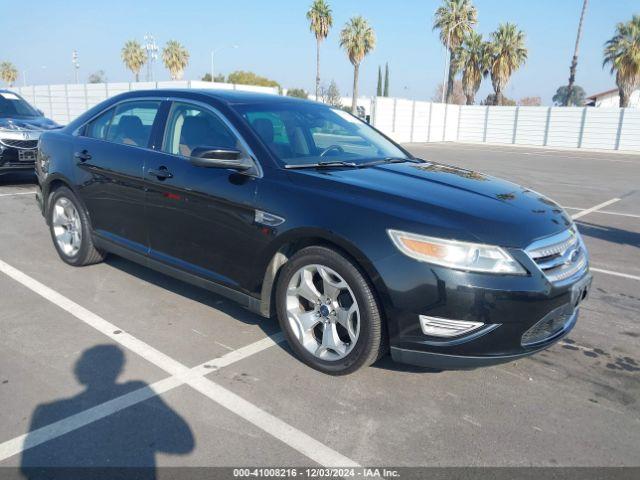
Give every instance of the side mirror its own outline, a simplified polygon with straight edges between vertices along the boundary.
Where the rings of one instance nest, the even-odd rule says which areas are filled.
[[[44,117],[45,116],[43,111],[40,109],[36,109],[39,114]]]
[[[193,148],[190,157],[190,162],[195,166],[207,168],[223,168],[243,171],[251,169],[254,165],[250,158],[244,157],[240,150],[204,146]]]

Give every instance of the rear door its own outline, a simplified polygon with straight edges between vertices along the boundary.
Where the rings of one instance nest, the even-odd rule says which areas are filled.
[[[162,152],[156,152],[145,168],[147,219],[151,257],[204,278],[236,288],[249,281],[249,268],[253,263],[259,242],[265,242],[265,235],[255,223],[255,196],[259,178],[227,169],[194,166],[189,160],[190,152],[197,147],[202,146],[241,150],[250,156],[248,148],[222,114],[210,107],[185,101],[174,101],[167,117]]]
[[[145,197],[143,179],[143,169],[153,153],[151,142],[153,128],[159,116],[161,101],[140,99],[122,102],[99,115],[87,124],[74,141],[74,160],[79,168],[79,176],[76,180],[80,195],[88,210],[94,231],[107,239],[142,253],[147,251],[147,233],[145,227]]]

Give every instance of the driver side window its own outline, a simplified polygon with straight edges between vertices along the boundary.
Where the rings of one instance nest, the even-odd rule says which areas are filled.
[[[227,149],[241,149],[240,145],[235,136],[218,116],[206,108],[179,102],[175,102],[172,106],[167,123],[163,145],[164,152],[185,157],[189,157],[196,147],[207,147]]]

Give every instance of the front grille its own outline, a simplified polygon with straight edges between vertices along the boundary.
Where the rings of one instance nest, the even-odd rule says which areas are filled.
[[[553,310],[530,328],[522,335],[521,342],[522,346],[529,347],[546,342],[561,334],[571,325],[577,314],[577,310],[570,305],[565,305]]]
[[[579,234],[573,226],[572,228],[561,233],[535,242],[526,249],[526,252],[551,283],[559,283],[578,276],[587,268],[588,262],[588,258],[586,249]]]
[[[0,143],[6,146],[14,148],[23,149],[33,149],[37,148],[38,140],[26,140],[4,139],[0,139]]]

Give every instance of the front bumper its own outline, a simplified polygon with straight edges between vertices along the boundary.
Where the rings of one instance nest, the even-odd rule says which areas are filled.
[[[9,173],[29,171],[35,171],[35,157],[36,150],[31,148],[29,149],[21,149],[5,145],[0,141],[0,175]],[[34,160],[24,160],[25,155],[24,152],[31,152],[27,155],[34,157]]]
[[[575,325],[580,311],[576,308],[568,321],[562,330],[545,341],[540,343],[534,347],[525,349],[519,353],[510,354],[494,355],[489,354],[480,356],[468,355],[458,355],[442,353],[438,353],[416,350],[411,350],[392,346],[390,349],[392,358],[396,362],[437,369],[447,370],[464,369],[469,369],[500,364],[520,359],[537,353],[549,347],[568,334]]]
[[[375,264],[386,289],[383,298],[388,328],[392,358],[398,362],[440,369],[465,369],[507,362],[536,353],[554,344],[574,327],[578,317],[578,306],[590,289],[592,277],[587,268],[572,282],[553,284],[540,272],[530,269],[531,274],[525,276],[489,275],[457,271],[417,262],[400,255],[393,255]],[[483,323],[478,329],[459,336],[447,338],[425,335],[419,321],[420,316]],[[521,258],[521,263],[526,264],[527,259]]]

